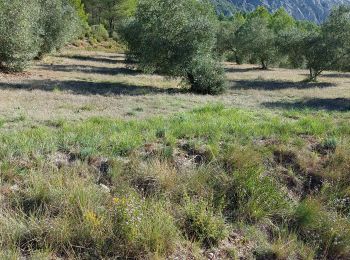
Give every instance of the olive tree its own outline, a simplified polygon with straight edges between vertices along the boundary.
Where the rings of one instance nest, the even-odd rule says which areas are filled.
[[[16,0],[0,0],[0,69],[10,71],[21,71],[28,65],[33,58],[43,56],[43,55],[61,47],[69,41],[73,39],[81,33],[83,19],[80,18],[77,7],[72,0],[30,0],[26,1]],[[74,1],[78,4],[80,1]]]
[[[217,43],[216,49],[219,54],[223,57],[226,53],[230,53],[234,55],[235,62],[238,64],[242,63],[243,59],[240,46],[237,35],[238,30],[240,29],[245,22],[244,16],[240,13],[237,13],[230,19],[220,21],[219,28],[217,32]]]
[[[349,65],[350,57],[350,6],[340,6],[333,10],[330,15],[329,18],[322,27],[322,31],[325,39],[325,43],[331,48],[332,59],[331,64],[331,69],[341,70],[345,68],[343,67]]]
[[[39,6],[36,0],[22,1],[24,0],[0,0],[0,69],[8,71],[22,71],[36,55],[39,48],[39,38],[36,32],[38,24],[38,20]]]
[[[350,7],[340,6],[332,11],[326,22],[322,25],[319,33],[315,33],[306,37],[303,42],[303,51],[310,73],[309,79],[314,82],[317,78],[324,70],[342,70],[350,60]]]
[[[287,13],[283,7],[271,14],[265,7],[259,7],[252,12],[247,14],[245,22],[236,33],[237,44],[244,55],[250,57],[250,62],[259,62],[264,70],[272,63],[276,63],[282,60],[286,55],[284,47],[285,43],[284,40],[288,34],[293,33],[293,29],[295,28],[297,23],[294,18]]]
[[[245,56],[250,56],[251,61],[259,61],[262,69],[266,70],[271,62],[273,62],[275,58],[278,54],[278,50],[276,44],[276,36],[273,30],[269,26],[269,20],[263,17],[258,16],[250,17],[237,33],[238,41],[241,49]]]
[[[208,94],[216,94],[222,92],[225,87],[224,73],[214,56],[215,38],[217,27],[217,18],[211,5],[203,1],[191,0],[140,0],[138,6],[136,13],[135,18],[126,25],[122,31],[122,35],[126,42],[129,50],[129,56],[136,60],[139,68],[150,73],[156,72],[171,77],[180,77],[188,82],[193,92]]]
[[[306,49],[307,41],[312,41],[320,32],[320,27],[316,24],[311,22],[303,21],[299,21],[292,27],[286,28],[279,32],[277,40],[277,44],[279,51],[281,55],[286,56],[290,65],[294,68],[305,68],[306,62]]]
[[[70,1],[66,0],[40,0],[41,9],[39,23],[40,27],[38,32],[41,39],[41,43],[40,50],[38,57],[42,57],[43,55],[51,52],[62,47],[62,46],[75,38],[81,34],[82,26],[82,21],[79,17],[77,10]]]
[[[287,11],[283,8],[279,8],[277,11],[272,14],[270,21],[270,28],[274,30],[275,34],[278,34],[289,29],[291,29],[295,27],[297,23],[295,19],[287,13]]]

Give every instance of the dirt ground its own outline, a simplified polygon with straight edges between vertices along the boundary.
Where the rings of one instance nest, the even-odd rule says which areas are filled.
[[[189,110],[210,103],[221,103],[230,107],[241,107],[255,109],[273,109],[278,110],[299,108],[322,109],[333,111],[350,111],[350,73],[326,72],[320,78],[318,83],[307,83],[303,82],[307,75],[306,70],[273,69],[263,71],[252,65],[237,65],[230,63],[225,63],[229,85],[229,89],[227,93],[217,96],[208,96],[189,94],[183,89],[180,81],[155,75],[146,75],[126,67],[123,54],[68,49],[57,55],[48,57],[43,61],[35,63],[27,72],[18,74],[0,74],[0,119],[10,127],[14,123],[19,123],[30,126],[58,120],[65,120],[74,121],[96,116],[102,116],[116,118],[143,118],[151,116],[166,115],[176,112]]]

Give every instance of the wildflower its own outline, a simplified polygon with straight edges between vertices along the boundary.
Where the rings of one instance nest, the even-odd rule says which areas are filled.
[[[92,211],[87,211],[84,216],[86,221],[94,227],[100,226],[101,224],[101,222],[97,215]]]
[[[113,200],[114,204],[118,205],[122,205],[123,206],[127,205],[128,201],[128,199],[126,198],[122,198],[114,197]]]

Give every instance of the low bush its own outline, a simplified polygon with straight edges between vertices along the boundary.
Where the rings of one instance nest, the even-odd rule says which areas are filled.
[[[334,212],[327,211],[319,201],[310,198],[303,201],[296,209],[295,215],[296,225],[301,238],[316,245],[319,255],[322,255],[327,258],[331,257],[340,258],[346,258],[350,257],[350,224],[349,220],[340,216]]]
[[[192,61],[190,69],[188,73],[187,79],[190,86],[190,90],[195,93],[204,94],[218,94],[223,93],[226,89],[226,79],[224,70],[222,66],[216,60],[209,56],[198,56]]]
[[[215,213],[213,208],[211,208],[208,202],[200,198],[198,201],[186,198],[185,204],[183,208],[183,219],[182,228],[187,237],[192,240],[196,240],[200,242],[206,246],[210,246],[217,245],[220,241],[224,239],[227,234],[227,231],[224,219],[222,217],[220,212]]]
[[[91,26],[91,30],[90,37],[94,38],[95,39],[99,42],[102,42],[108,40],[109,36],[109,34],[107,30],[106,29],[103,24],[99,24],[101,25],[95,25]]]

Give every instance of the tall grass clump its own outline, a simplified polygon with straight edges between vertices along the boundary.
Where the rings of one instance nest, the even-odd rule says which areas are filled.
[[[229,204],[229,208],[232,213],[234,218],[242,218],[248,221],[258,221],[263,219],[282,220],[290,214],[291,210],[291,203],[288,199],[285,193],[280,190],[276,182],[272,179],[263,175],[260,169],[256,169],[252,168],[247,170],[239,171],[234,172],[233,182],[228,194]]]
[[[2,247],[9,250],[18,246],[30,254],[36,250],[52,250],[57,254],[66,254],[66,252],[74,252],[81,255],[112,257],[141,257],[148,254],[161,256],[172,251],[179,236],[179,233],[174,220],[167,210],[166,202],[146,200],[131,192],[126,195],[105,193],[102,188],[95,184],[91,177],[81,181],[77,171],[52,171],[48,177],[38,171],[30,174],[28,181],[22,184],[20,190],[13,193],[8,197],[6,209],[2,211],[0,216],[1,230],[0,238]]]
[[[229,259],[242,254],[248,259],[272,259],[349,258],[350,233],[349,210],[349,141],[347,119],[319,113],[298,112],[298,118],[291,120],[289,115],[267,113],[262,115],[256,112],[225,108],[219,105],[214,105],[166,118],[156,118],[138,121],[129,121],[95,118],[73,124],[66,122],[57,127],[39,126],[35,128],[8,131],[0,128],[0,257],[56,258],[103,258],[162,259],[183,256],[201,259],[214,255]],[[320,127],[324,121],[330,127]]]
[[[216,213],[206,200],[200,199],[196,201],[185,196],[185,203],[183,207],[183,213],[182,228],[185,234],[188,238],[192,240],[196,240],[206,246],[211,246],[216,245],[222,240],[226,237],[227,233],[226,225],[224,220],[221,215],[221,212]]]
[[[350,224],[349,219],[343,217],[335,212],[327,211],[319,201],[310,198],[300,203],[300,204],[296,209],[295,215],[296,225],[298,227],[299,233],[303,239],[312,243],[318,247],[319,254],[326,258],[331,257],[346,258],[350,256]]]

